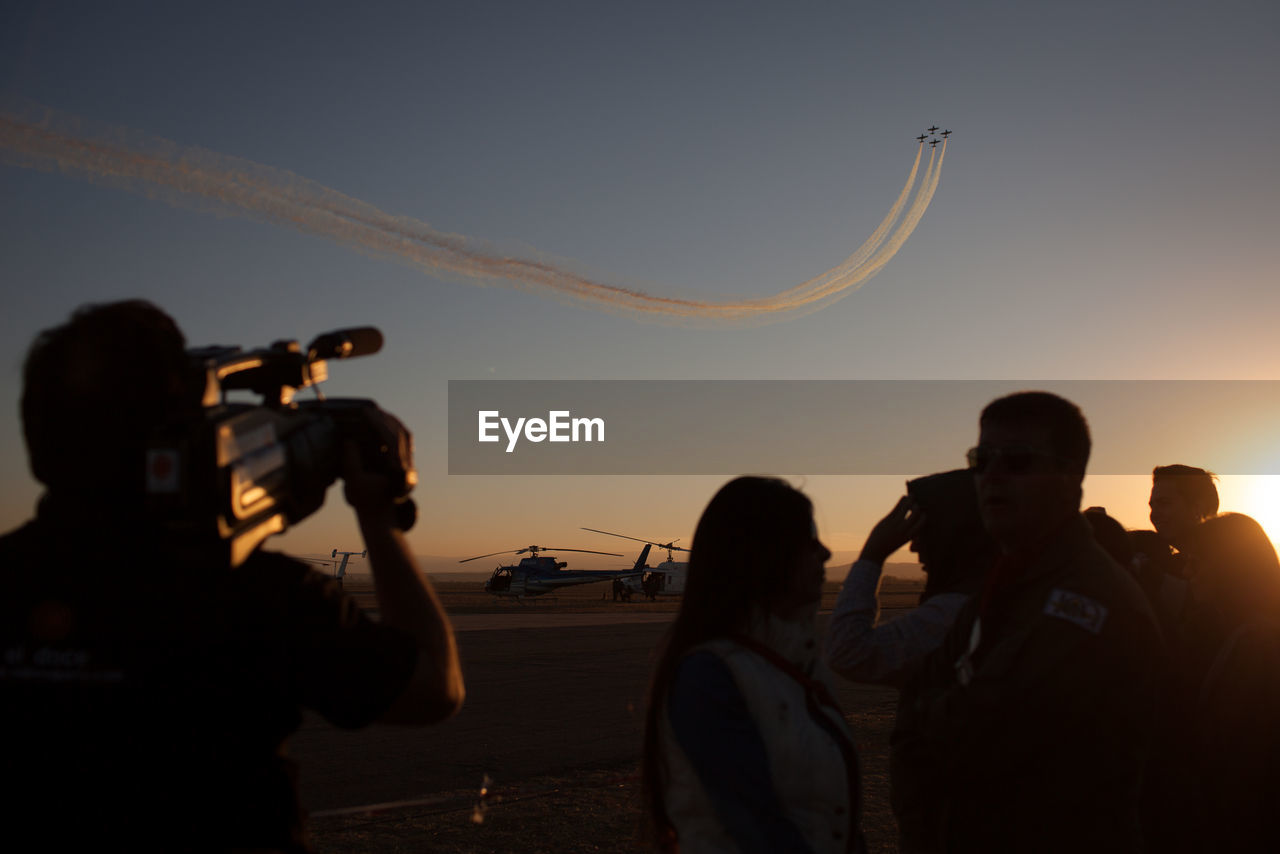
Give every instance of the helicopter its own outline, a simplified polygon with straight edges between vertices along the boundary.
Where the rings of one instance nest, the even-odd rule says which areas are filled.
[[[302,558],[308,562],[334,568],[334,575],[340,588],[342,587],[349,560],[353,556],[364,559],[367,555],[367,551],[355,552],[339,552],[336,548],[331,551],[330,559]],[[340,563],[337,559],[339,555],[343,556]]]
[[[646,550],[641,554],[646,555],[649,546],[667,550],[667,560],[661,563],[655,568],[648,570],[641,579],[631,578],[623,581],[631,592],[642,593],[651,600],[655,600],[657,596],[677,596],[683,593],[687,574],[688,562],[674,562],[673,551],[689,552],[687,548],[676,546],[674,540],[665,544],[606,531],[584,527],[585,530],[646,543]]]
[[[550,593],[565,587],[614,579],[626,579],[642,575],[649,550],[644,550],[632,570],[612,571],[564,571],[568,563],[549,556],[538,556],[541,551],[574,552],[616,556],[621,554],[587,550],[529,546],[518,550],[504,550],[461,560],[460,563],[500,554],[530,554],[517,564],[497,567],[484,586],[485,591],[500,597],[512,597],[518,600]]]

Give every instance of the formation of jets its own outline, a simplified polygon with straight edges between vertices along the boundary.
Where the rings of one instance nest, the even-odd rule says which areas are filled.
[[[951,135],[952,131],[948,130],[942,132],[929,141],[930,146],[936,148],[937,144]],[[919,143],[923,144],[929,134],[935,134],[940,130],[937,125],[929,127],[925,132],[916,138]]]

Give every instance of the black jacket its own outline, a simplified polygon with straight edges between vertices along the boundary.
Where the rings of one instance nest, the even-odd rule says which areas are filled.
[[[961,612],[951,632],[905,691],[893,742],[894,799],[905,840],[917,850],[962,851],[1141,851],[1143,846],[1138,811],[1143,770],[1148,754],[1162,638],[1140,587],[1095,543],[1086,521],[1078,517],[1069,522],[992,603],[981,621],[979,646],[971,656],[972,674],[964,685],[958,665],[969,650],[982,596],[975,597]]]

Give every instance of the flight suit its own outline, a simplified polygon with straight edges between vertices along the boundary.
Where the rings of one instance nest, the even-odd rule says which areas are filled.
[[[983,610],[983,597],[974,597],[962,610],[953,629],[903,693],[899,721],[892,740],[893,799],[907,851],[1142,851],[1138,806],[1156,700],[1158,659],[1162,643],[1154,616],[1138,585],[1095,544],[1087,522],[1078,515],[1051,537],[1044,550],[1024,564]]]

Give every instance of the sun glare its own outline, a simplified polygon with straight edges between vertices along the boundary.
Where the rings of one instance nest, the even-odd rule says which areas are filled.
[[[1252,517],[1262,526],[1270,539],[1280,547],[1280,475],[1256,475],[1241,478],[1240,490],[1237,501],[1228,502],[1225,495],[1221,506],[1224,511],[1236,510]]]

